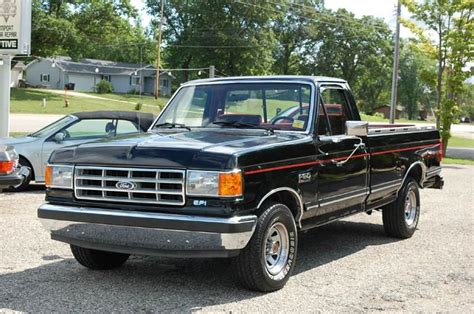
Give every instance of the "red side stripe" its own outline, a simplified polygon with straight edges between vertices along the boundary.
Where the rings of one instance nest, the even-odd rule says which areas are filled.
[[[289,165],[279,166],[266,168],[247,171],[244,174],[248,175],[260,173],[280,170],[300,167],[321,164],[330,162],[334,161],[345,160],[348,156],[343,157],[331,158],[331,159],[300,163]],[[371,155],[379,155],[411,150],[432,147],[434,148],[439,146],[440,144],[434,145],[427,145],[412,147],[404,148],[400,149],[383,151],[374,153]],[[360,158],[365,157],[370,155],[368,154],[360,154],[356,155],[352,155],[351,159],[356,158]]]

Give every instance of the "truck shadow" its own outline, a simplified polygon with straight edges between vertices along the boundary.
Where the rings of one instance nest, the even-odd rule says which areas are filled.
[[[229,260],[216,260],[172,259],[152,257],[134,256],[120,269],[109,271],[91,271],[77,264],[75,259],[52,255],[42,257],[48,264],[18,272],[0,275],[0,309],[33,312],[40,310],[47,312],[53,311],[57,312],[76,311],[86,312],[95,311],[114,311],[127,312],[131,311],[186,312],[195,311],[207,306],[231,303],[253,298],[265,297],[262,293],[247,291],[235,285],[233,280]],[[381,245],[395,241],[385,236],[382,225],[341,221],[301,235],[299,245],[299,254],[294,276],[345,257],[370,246]]]

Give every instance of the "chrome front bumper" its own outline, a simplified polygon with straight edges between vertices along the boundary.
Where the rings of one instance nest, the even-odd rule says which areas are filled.
[[[253,234],[257,219],[254,215],[223,218],[145,212],[127,211],[116,209],[108,209],[54,205],[45,202],[38,210],[38,215],[43,225],[51,234],[52,239],[83,247],[100,250],[133,254],[156,255],[174,257],[227,257],[237,255],[240,249],[246,246]]]

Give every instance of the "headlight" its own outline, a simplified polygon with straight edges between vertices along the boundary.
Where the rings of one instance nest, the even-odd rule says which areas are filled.
[[[241,196],[243,191],[242,182],[242,175],[240,170],[229,172],[200,171],[194,170],[189,170],[187,173],[187,195],[202,196],[222,196],[224,197]]]
[[[55,165],[49,165],[46,167],[45,178],[46,187],[55,188],[72,189],[73,185],[73,166]]]

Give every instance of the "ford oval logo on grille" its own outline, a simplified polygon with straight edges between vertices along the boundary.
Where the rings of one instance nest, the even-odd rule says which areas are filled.
[[[135,182],[129,181],[120,181],[116,183],[116,188],[120,190],[134,190],[136,187],[137,186]]]

